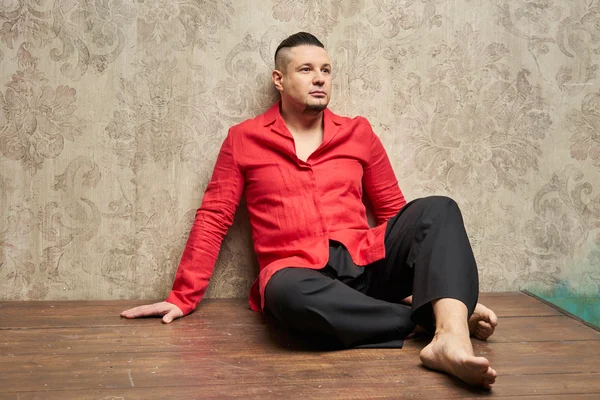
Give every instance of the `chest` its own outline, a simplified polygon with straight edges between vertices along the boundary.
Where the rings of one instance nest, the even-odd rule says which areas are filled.
[[[273,197],[278,199],[287,198],[302,198],[307,193],[320,192],[355,191],[361,184],[363,169],[368,163],[370,156],[369,147],[363,144],[368,141],[361,135],[362,131],[339,130],[333,135],[291,135],[292,137],[271,132],[248,133],[237,146],[236,160],[244,175],[246,199],[250,202],[251,198],[265,201]]]
[[[319,132],[319,133],[307,135],[294,135],[294,140],[296,155],[300,160],[305,161],[309,158],[312,153],[320,146],[323,141],[323,134]]]

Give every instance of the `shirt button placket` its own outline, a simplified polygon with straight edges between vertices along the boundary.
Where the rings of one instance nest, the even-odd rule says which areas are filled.
[[[323,236],[327,235],[327,231],[322,212],[322,206],[320,198],[320,193],[317,184],[315,175],[314,170],[311,165],[307,163],[306,165],[311,178],[312,194],[313,201],[315,205],[315,209],[318,215],[320,231]]]

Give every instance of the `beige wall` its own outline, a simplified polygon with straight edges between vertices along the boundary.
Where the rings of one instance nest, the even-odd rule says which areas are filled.
[[[218,149],[230,125],[265,111],[275,98],[269,80],[274,49],[286,35],[305,29],[322,38],[334,63],[334,100],[331,108],[339,114],[367,116],[386,146],[405,195],[410,199],[429,194],[451,195],[460,204],[479,265],[483,291],[513,290],[533,285],[549,288],[564,280],[582,292],[598,292],[600,283],[600,102],[600,2],[587,0],[405,0],[302,0],[244,1],[178,0],[2,0],[0,4],[0,299],[77,299],[160,298],[168,293],[192,220],[210,176]],[[215,297],[245,296],[257,270],[243,208],[225,241],[208,295]]]

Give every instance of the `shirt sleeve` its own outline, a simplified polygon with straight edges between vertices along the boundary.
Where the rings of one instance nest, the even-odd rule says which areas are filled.
[[[232,223],[244,189],[244,177],[235,161],[235,154],[231,129],[221,147],[214,169],[212,177],[207,187],[200,207],[197,211],[176,275],[172,290],[165,301],[177,305],[186,316],[195,309],[205,292],[214,269],[223,239]]]
[[[370,139],[370,158],[368,164],[364,167],[363,186],[368,199],[373,209],[376,224],[379,225],[385,222],[397,214],[406,203],[406,201],[400,188],[386,151],[380,140],[373,131],[369,123],[365,120],[368,127]]]

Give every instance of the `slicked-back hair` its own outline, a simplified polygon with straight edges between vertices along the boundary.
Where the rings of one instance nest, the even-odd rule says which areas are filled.
[[[323,43],[313,35],[309,33],[305,32],[298,32],[288,37],[282,41],[276,49],[274,58],[275,64],[275,69],[283,72],[287,66],[287,58],[282,56],[284,54],[280,54],[280,50],[287,48],[291,48],[304,45],[310,45],[319,47],[324,48]]]

